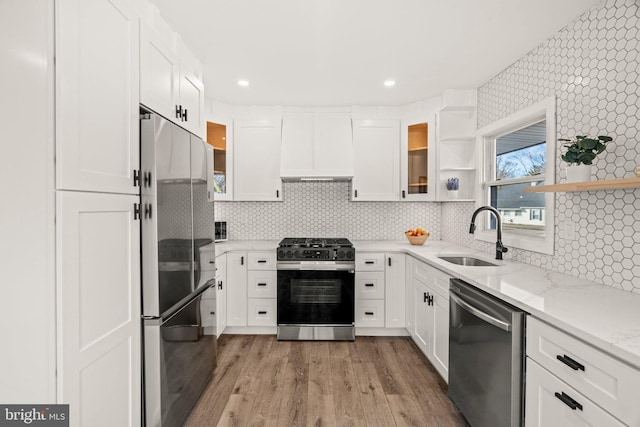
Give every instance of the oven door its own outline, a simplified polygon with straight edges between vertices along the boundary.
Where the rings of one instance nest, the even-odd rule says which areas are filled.
[[[351,267],[335,267],[329,270],[320,266],[315,267],[307,266],[295,270],[295,267],[279,268],[277,274],[277,325],[354,325],[354,306],[355,270]]]

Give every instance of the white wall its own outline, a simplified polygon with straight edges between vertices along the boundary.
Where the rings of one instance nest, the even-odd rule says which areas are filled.
[[[568,138],[584,134],[613,136],[614,141],[594,163],[594,180],[635,177],[635,166],[640,163],[638,139],[640,131],[640,3],[636,0],[608,0],[595,7],[483,85],[478,89],[478,128],[483,127],[551,95],[557,97],[557,138]],[[554,256],[511,248],[506,257],[630,291],[640,293],[640,189],[567,193],[556,193],[556,231]],[[457,203],[443,205],[443,240],[465,244],[492,254],[494,244],[476,241],[459,224],[468,224],[475,205],[471,203]],[[556,183],[565,180],[565,164],[559,159],[560,149],[558,145],[556,164]],[[575,229],[574,233],[566,232],[570,225]]]
[[[46,0],[1,0],[0,5],[0,56],[2,64],[0,115],[2,122],[0,129],[0,141],[2,148],[0,159],[0,267],[0,314],[0,338],[2,345],[0,352],[0,403],[55,403],[55,305],[54,232],[53,91],[53,2]]]

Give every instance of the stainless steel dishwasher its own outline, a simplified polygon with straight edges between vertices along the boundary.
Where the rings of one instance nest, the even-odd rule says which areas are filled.
[[[451,279],[450,284],[449,368],[449,382],[448,395],[472,427],[517,427],[523,425],[523,380],[524,358],[523,346],[524,328],[524,312],[458,279]]]

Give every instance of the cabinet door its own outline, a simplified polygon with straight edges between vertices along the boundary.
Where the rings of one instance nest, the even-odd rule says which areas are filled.
[[[280,175],[281,120],[240,120],[234,122],[234,199],[238,201],[282,201],[282,183]]]
[[[415,308],[414,298],[415,298],[414,286],[413,282],[414,282],[413,274],[416,262],[412,256],[406,256],[406,266],[404,290],[405,294],[405,315],[406,327],[409,333],[413,337],[415,337],[415,320],[414,316]]]
[[[231,252],[226,254],[227,258],[227,272],[227,326],[247,326],[247,256],[246,252]]]
[[[199,80],[195,74],[187,71],[183,67],[180,72],[179,87],[179,105],[183,110],[183,116],[179,124],[194,134],[202,138],[206,138],[206,129],[204,117],[204,86],[201,80]]]
[[[415,315],[414,328],[414,341],[423,352],[423,353],[428,356],[431,339],[430,335],[432,328],[431,324],[432,320],[432,311],[427,302],[427,297],[431,291],[429,287],[416,278],[414,276],[414,286],[413,290],[414,300],[414,317]]]
[[[400,140],[398,120],[355,120],[353,134],[354,156],[354,175],[352,183],[352,201],[399,201],[399,150]]]
[[[385,261],[385,327],[390,328],[400,328],[405,326],[405,288],[404,284],[405,276],[405,255],[401,254],[386,254]]]
[[[435,115],[421,118],[423,119],[406,120],[402,122],[401,133],[400,171],[401,201],[424,201],[435,200],[436,189],[435,152]]]
[[[433,295],[433,302],[430,307],[432,315],[431,320],[431,326],[433,329],[431,336],[432,340],[430,346],[430,354],[429,358],[433,365],[443,378],[448,382],[448,360],[449,338],[449,299],[432,290],[430,295]]]
[[[552,426],[575,427],[591,426],[596,427],[621,427],[625,425],[619,421],[568,385],[543,368],[531,359],[527,358],[525,402],[525,427],[543,427]],[[575,403],[580,406],[574,408]]]
[[[173,121],[178,119],[176,109],[179,103],[179,61],[177,56],[153,30],[142,23],[140,33],[140,102],[144,105],[166,118]]]
[[[93,191],[130,194],[137,194],[140,188],[134,186],[133,171],[139,169],[139,63],[138,20],[128,0],[69,0],[56,2],[56,183],[57,189]]]
[[[216,333],[218,337],[223,333],[227,325],[227,282],[226,253],[217,257],[216,258],[216,266],[217,270],[216,275],[216,306],[217,310],[216,327]]]
[[[130,426],[139,424],[141,403],[140,298],[140,229],[133,212],[134,204],[139,201],[137,196],[101,194],[77,192],[57,192],[57,285],[59,296],[57,304],[58,324],[58,402],[69,403],[71,426],[111,425],[116,426]]]

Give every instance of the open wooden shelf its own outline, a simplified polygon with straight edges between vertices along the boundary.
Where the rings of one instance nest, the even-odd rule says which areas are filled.
[[[570,192],[585,191],[608,190],[631,188],[640,188],[640,177],[628,178],[594,181],[557,184],[553,185],[531,186],[524,189],[525,193],[546,192]]]

